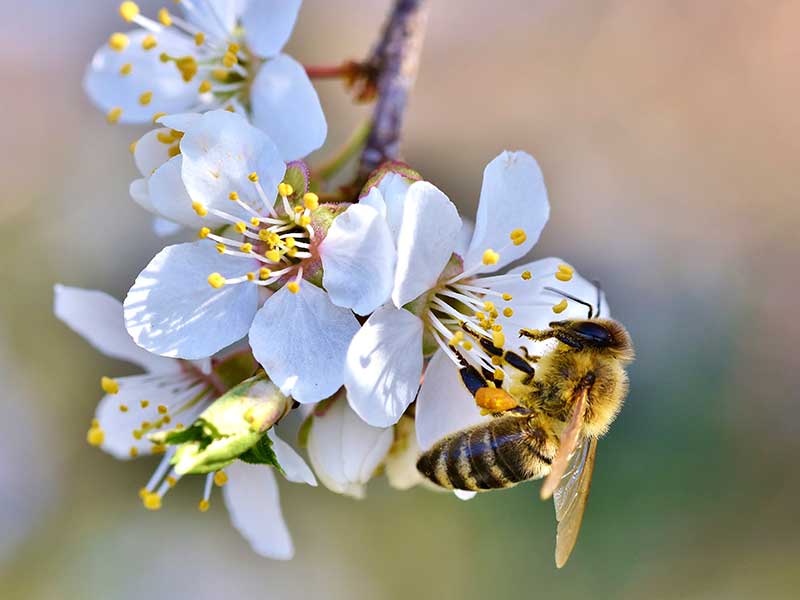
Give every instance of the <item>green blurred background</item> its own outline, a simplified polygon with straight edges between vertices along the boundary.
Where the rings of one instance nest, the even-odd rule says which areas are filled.
[[[196,512],[201,482],[182,482],[157,514],[144,512],[136,493],[154,466],[151,462],[119,463],[85,445],[85,432],[99,394],[99,375],[131,371],[98,355],[51,316],[53,282],[103,289],[121,297],[161,243],[150,233],[149,220],[127,197],[127,182],[136,175],[127,147],[143,130],[108,126],[81,93],[81,74],[94,49],[120,26],[113,1],[50,2],[38,0],[7,7],[0,29],[4,116],[0,214],[2,293],[0,297],[0,376],[3,386],[0,425],[0,587],[2,598],[398,598],[558,597],[563,598],[795,598],[800,584],[797,355],[798,231],[798,159],[800,147],[800,3],[792,1],[703,0],[507,0],[502,2],[433,0],[427,42],[405,129],[405,158],[439,186],[469,215],[475,208],[483,166],[502,149],[526,149],[538,158],[546,175],[553,211],[536,256],[558,255],[604,283],[615,315],[629,327],[637,347],[629,401],[599,452],[593,490],[578,547],[564,570],[553,567],[554,515],[532,484],[465,502],[425,491],[395,492],[379,479],[362,502],[288,484],[282,490],[284,513],[295,538],[297,557],[287,564],[258,558],[231,527],[219,497],[209,514]],[[290,51],[307,64],[363,57],[375,39],[389,1],[306,0]],[[335,146],[369,109],[352,106],[336,82],[319,85]],[[143,6],[151,15],[160,5],[147,1]]]

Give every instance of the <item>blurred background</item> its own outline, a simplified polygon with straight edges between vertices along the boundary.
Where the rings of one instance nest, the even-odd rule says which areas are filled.
[[[3,291],[0,295],[0,587],[4,598],[218,598],[221,594],[263,598],[482,598],[486,597],[633,598],[795,598],[800,580],[799,457],[797,321],[800,123],[800,3],[793,1],[703,0],[515,0],[472,2],[433,0],[428,35],[405,128],[404,158],[449,194],[467,216],[474,212],[484,165],[502,149],[525,149],[538,157],[548,184],[553,212],[535,256],[559,255],[604,284],[615,315],[631,330],[637,349],[628,404],[600,448],[589,507],[577,550],[562,572],[553,567],[554,519],[552,506],[538,501],[538,485],[525,485],[465,502],[420,490],[399,494],[378,479],[361,502],[289,484],[282,487],[283,508],[298,550],[292,563],[257,558],[232,528],[220,500],[207,515],[195,510],[202,482],[182,482],[157,514],[144,511],[136,493],[155,465],[147,460],[120,464],[84,443],[102,374],[132,372],[102,357],[51,316],[53,282],[105,290],[121,298],[142,266],[160,247],[147,216],[127,196],[128,181],[136,175],[127,145],[145,130],[108,124],[82,94],[81,75],[94,50],[121,26],[114,1],[31,1],[10,7],[0,25],[5,157],[0,163]],[[390,1],[306,0],[289,51],[308,65],[364,57],[376,38]],[[337,82],[320,84],[334,148],[371,108],[353,107]],[[154,15],[160,4],[141,2],[146,13]]]

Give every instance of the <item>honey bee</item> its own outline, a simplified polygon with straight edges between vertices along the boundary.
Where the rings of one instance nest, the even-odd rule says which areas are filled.
[[[592,306],[561,293],[590,307],[588,319],[553,321],[547,330],[519,330],[519,336],[538,341],[556,339],[556,348],[540,357],[518,354],[495,347],[491,340],[465,328],[491,356],[498,357],[520,374],[511,381],[492,381],[491,374],[474,367],[453,347],[462,365],[460,372],[462,380],[481,408],[494,418],[481,424],[454,433],[440,440],[419,458],[416,468],[433,483],[448,489],[483,491],[511,487],[521,482],[544,478],[540,497],[545,500],[553,496],[558,524],[555,557],[558,569],[565,564],[576,543],[588,497],[595,460],[598,438],[605,434],[621,408],[628,390],[628,379],[624,367],[634,359],[633,343],[626,329],[613,319],[592,318]]]

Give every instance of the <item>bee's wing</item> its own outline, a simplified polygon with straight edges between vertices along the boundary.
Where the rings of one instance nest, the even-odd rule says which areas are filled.
[[[566,472],[569,461],[576,449],[579,441],[588,391],[584,389],[577,398],[571,417],[560,437],[559,448],[552,462],[550,472],[543,482],[540,492],[542,500],[550,498]]]
[[[556,565],[559,569],[566,563],[576,543],[589,494],[595,462],[597,443],[596,438],[582,438],[578,450],[573,454],[563,478],[554,493],[554,504],[558,523],[555,555]]]

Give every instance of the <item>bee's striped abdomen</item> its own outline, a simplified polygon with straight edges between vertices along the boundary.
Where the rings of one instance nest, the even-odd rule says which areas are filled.
[[[548,437],[533,424],[529,418],[508,415],[462,431],[443,439],[422,455],[417,464],[418,470],[431,481],[445,488],[477,491],[509,487],[526,480],[543,475],[550,464],[551,452],[543,452],[543,443]]]

